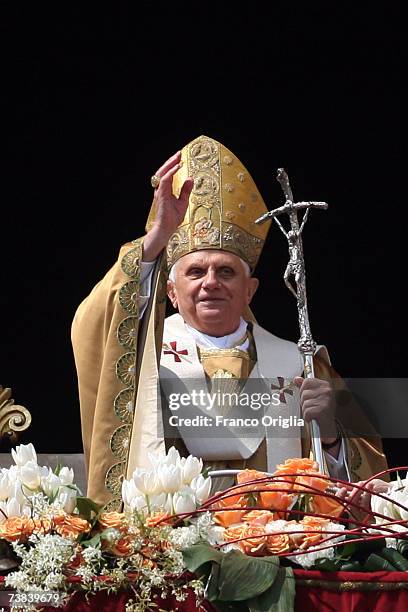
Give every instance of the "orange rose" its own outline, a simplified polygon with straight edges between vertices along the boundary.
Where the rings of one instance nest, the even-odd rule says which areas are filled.
[[[52,524],[50,520],[48,519],[34,519],[34,533],[39,533],[43,535],[50,533],[52,529]]]
[[[236,543],[245,554],[253,556],[260,556],[266,550],[266,534],[262,525],[251,525],[243,524],[242,526],[232,527],[224,531],[224,538],[227,542],[239,539],[241,540]]]
[[[60,515],[54,519],[55,529],[59,535],[69,538],[75,539],[83,533],[86,533],[90,531],[91,526],[86,520],[74,515]]]
[[[238,473],[236,479],[238,484],[244,484],[252,481],[265,479],[269,476],[265,473],[257,470],[251,469],[246,469]],[[257,490],[257,485],[251,485],[247,487],[239,488],[239,491],[252,490]],[[263,485],[261,482],[259,486]]]
[[[302,525],[315,529],[326,527],[330,521],[327,519],[321,517],[305,515],[303,518],[300,522]]]
[[[228,527],[233,524],[240,522],[241,518],[248,510],[248,502],[245,495],[234,495],[222,497],[216,501],[211,506],[210,510],[217,510],[213,516],[215,522],[225,527]],[[237,508],[233,510],[229,510],[229,508]],[[242,507],[242,510],[238,509]]]
[[[292,503],[293,497],[290,492],[291,488],[291,483],[275,481],[266,484],[264,488],[268,490],[259,493],[259,505],[263,508],[276,511],[286,511]]]
[[[314,495],[312,502],[312,507],[314,512],[331,516],[337,518],[343,513],[344,509],[344,505],[338,502],[334,499],[318,495]]]
[[[261,525],[265,526],[269,522],[275,520],[275,515],[271,512],[267,510],[253,510],[248,512],[242,517],[242,521],[250,524],[257,525]]]
[[[318,472],[319,468],[317,462],[311,459],[307,458],[294,458],[290,459],[287,459],[284,464],[280,464],[276,466],[276,471],[272,474],[275,476],[283,476],[287,474],[295,474],[307,471],[314,471]]]
[[[119,539],[116,543],[112,548],[112,552],[117,556],[124,557],[122,556],[127,556],[133,553],[133,540],[129,536]]]
[[[159,526],[164,525],[171,525],[177,518],[169,518],[172,516],[168,513],[164,512],[156,512],[146,518],[145,521],[146,526],[151,527]]]
[[[314,489],[318,489],[320,491],[325,491],[330,485],[330,481],[318,472],[316,472],[313,470],[306,470],[303,474],[296,477],[293,489],[299,493],[307,493],[313,495]]]
[[[211,508],[213,509],[217,509],[213,516],[214,521],[218,524],[224,527],[228,527],[233,524],[240,522],[241,518],[247,511],[247,501],[244,495],[241,497],[236,496],[229,498],[223,498],[214,503]],[[229,510],[225,508],[236,507],[236,506],[244,508],[241,510],[237,509],[233,510]]]
[[[292,547],[291,540],[289,534],[274,534],[268,535],[266,545],[268,552],[274,555],[282,553],[285,553],[290,551]]]
[[[10,542],[15,541],[24,541],[33,533],[35,524],[33,520],[27,517],[23,516],[24,517],[11,517],[6,519],[5,522],[0,525],[0,537]]]
[[[319,517],[305,516],[300,523],[304,526],[305,530],[302,543],[300,546],[301,549],[306,549],[311,546],[315,545],[322,540],[323,536],[323,531],[327,526],[330,520]],[[309,530],[316,533],[312,533],[307,531]]]
[[[344,506],[338,502],[331,498],[319,495],[318,491],[324,492],[331,486],[331,482],[325,478],[319,477],[321,475],[312,470],[307,470],[307,474],[296,477],[293,489],[296,493],[301,493],[313,495],[312,504],[312,508],[314,512],[321,514],[326,514],[335,517],[339,517],[344,510]]]
[[[98,523],[103,529],[110,528],[115,528],[123,531],[127,527],[124,523],[124,513],[121,513],[114,511],[111,512],[105,512],[100,515],[98,519]]]

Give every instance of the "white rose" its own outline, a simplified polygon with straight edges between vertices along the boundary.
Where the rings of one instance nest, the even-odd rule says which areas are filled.
[[[407,508],[408,504],[408,496],[402,491],[392,490],[394,491],[390,491],[389,495],[392,500],[398,503]],[[393,505],[392,508],[392,512],[396,519],[400,519],[407,520],[408,518],[408,508],[407,510],[399,506]]]

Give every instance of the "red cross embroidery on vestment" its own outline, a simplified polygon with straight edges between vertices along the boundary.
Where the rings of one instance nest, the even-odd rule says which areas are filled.
[[[174,356],[175,362],[181,362],[181,360],[180,356],[188,355],[188,350],[186,349],[177,350],[176,341],[170,341],[170,346],[164,342],[163,346],[164,352],[165,356],[167,354],[171,354]]]
[[[291,384],[285,386],[285,379],[282,377],[277,377],[278,382],[279,386],[271,384],[271,389],[274,390],[278,390],[279,392],[279,399],[281,403],[287,403],[286,400],[285,393],[286,393],[291,396],[293,396],[293,390],[290,389]]]

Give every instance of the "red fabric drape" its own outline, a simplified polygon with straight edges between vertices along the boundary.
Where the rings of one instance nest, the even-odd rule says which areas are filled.
[[[408,572],[373,572],[369,573],[357,572],[340,572],[332,573],[315,571],[295,570],[296,583],[295,612],[406,612],[408,608],[408,590],[404,589],[400,583],[405,583],[408,587]],[[332,590],[328,586],[302,586],[302,580],[330,583],[349,590]],[[376,584],[375,590],[367,591],[365,587]],[[394,590],[386,590],[388,585],[399,587]],[[356,586],[359,590],[351,590]]]
[[[302,570],[295,570],[296,584],[295,612],[406,612],[408,608],[408,589],[403,588],[408,585],[408,572],[373,572],[369,573],[347,572],[332,573]],[[87,602],[84,593],[77,592],[71,599],[68,605],[63,608],[55,608],[47,607],[46,611],[65,612],[123,612],[127,601],[132,598],[131,593],[122,593],[109,595],[105,592],[100,592],[89,597]],[[184,612],[197,612],[194,594],[191,592],[185,602],[177,602],[173,596],[164,601],[159,596],[155,601],[158,607],[151,610],[163,609]],[[209,612],[213,612],[214,608],[208,602],[204,608]],[[389,586],[398,588],[391,590],[386,590]],[[367,586],[375,588],[367,591]]]

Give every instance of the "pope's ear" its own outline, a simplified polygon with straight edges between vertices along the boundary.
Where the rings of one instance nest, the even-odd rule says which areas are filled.
[[[248,288],[248,300],[247,302],[249,305],[254,295],[257,290],[259,285],[259,280],[256,278],[252,277],[249,279]]]
[[[177,308],[177,300],[175,287],[174,283],[170,280],[168,280],[167,283],[167,294],[174,308]]]

